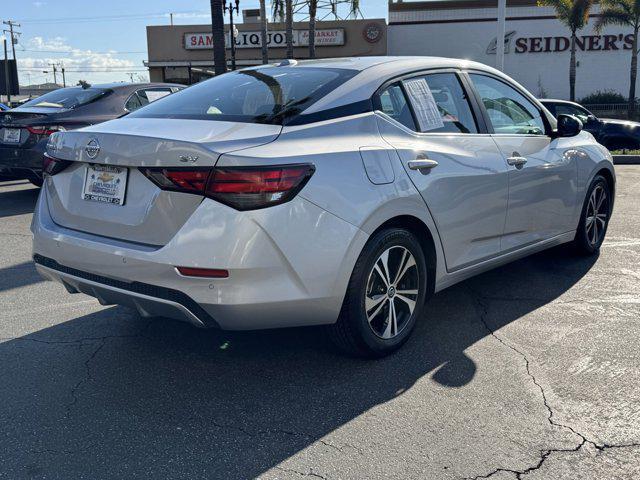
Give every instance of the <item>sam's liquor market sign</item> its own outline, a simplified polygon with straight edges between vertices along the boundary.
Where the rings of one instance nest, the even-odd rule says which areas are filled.
[[[321,29],[316,31],[315,40],[316,46],[340,46],[344,45],[345,41],[344,29],[339,28],[333,29]],[[184,33],[184,47],[189,50],[204,49],[213,49],[213,39],[211,33]],[[236,44],[236,48],[261,48],[261,35],[259,31],[239,31],[235,40]],[[286,47],[286,40],[285,31],[271,31],[267,33],[269,47]],[[308,30],[293,30],[293,44],[296,46],[307,46],[309,43],[309,34]],[[227,31],[225,38],[225,45],[230,46],[230,37]]]
[[[562,52],[566,51],[570,49],[571,42],[570,38],[563,36],[527,37],[520,37],[516,38],[516,31],[510,31],[505,36],[505,53],[512,51],[517,54],[530,53],[539,53]],[[633,46],[633,34],[606,34],[604,35],[587,35],[577,36],[576,41],[577,50],[589,52],[596,51],[632,50]],[[494,38],[487,47],[487,54],[496,54],[496,39]]]

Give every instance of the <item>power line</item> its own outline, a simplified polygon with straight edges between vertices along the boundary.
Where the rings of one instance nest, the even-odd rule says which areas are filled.
[[[73,23],[96,22],[118,21],[127,20],[142,20],[150,18],[169,18],[169,14],[165,12],[160,13],[146,14],[111,15],[103,16],[71,17],[66,17],[42,19],[35,18],[31,19],[24,19],[20,21],[25,24],[52,23]],[[182,12],[173,12],[174,15],[207,15],[207,12],[203,11],[186,11]]]
[[[148,52],[144,51],[87,51],[74,49],[68,50],[48,50],[26,49],[20,48],[19,50],[22,52],[52,53],[61,54],[72,54],[76,53],[87,54],[98,54],[102,55],[111,54],[115,55],[130,54],[144,54]]]

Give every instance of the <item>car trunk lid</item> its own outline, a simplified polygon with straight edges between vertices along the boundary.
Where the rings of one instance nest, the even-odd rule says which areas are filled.
[[[72,166],[49,178],[46,187],[47,202],[54,222],[64,227],[98,235],[149,245],[161,246],[169,242],[203,200],[199,195],[161,190],[140,171],[138,167],[175,167],[188,168],[213,167],[221,154],[270,142],[276,139],[281,130],[281,126],[203,120],[131,119],[124,118],[97,126],[54,135],[50,142],[49,153],[57,158],[73,161]],[[85,199],[85,185],[89,175],[101,175],[90,165],[98,165],[98,170],[107,167],[125,168],[124,204],[118,205]]]

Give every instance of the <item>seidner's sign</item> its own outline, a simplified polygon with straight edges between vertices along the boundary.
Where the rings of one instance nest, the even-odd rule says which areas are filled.
[[[540,53],[563,52],[570,49],[571,41],[569,37],[561,36],[522,37],[516,38],[516,31],[510,31],[505,36],[505,53],[509,53],[512,51],[517,54],[530,53]],[[580,51],[604,51],[631,50],[633,47],[633,34],[606,34],[604,35],[584,35],[576,37],[576,48]],[[496,54],[496,48],[497,42],[494,37],[487,48],[487,54]]]
[[[344,29],[340,28],[334,29],[324,29],[316,30],[315,40],[316,46],[340,46],[344,45],[345,41]],[[213,49],[212,33],[184,33],[184,49]],[[239,31],[235,40],[236,44],[236,48],[261,48],[261,35],[259,31]],[[269,47],[286,47],[286,40],[285,31],[269,31],[267,34]],[[294,46],[308,46],[309,42],[309,35],[308,30],[293,30],[293,42]],[[225,36],[225,43],[228,49],[230,45],[230,39],[228,31]]]

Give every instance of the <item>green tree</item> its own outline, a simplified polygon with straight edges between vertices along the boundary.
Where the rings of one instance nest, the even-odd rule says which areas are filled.
[[[595,0],[538,0],[538,6],[549,6],[555,9],[558,20],[564,24],[571,31],[571,50],[569,76],[570,92],[570,100],[575,102],[576,64],[576,46],[577,32],[586,26],[588,22],[590,10]]]
[[[612,25],[618,25],[632,28],[634,33],[631,54],[630,79],[628,102],[628,118],[633,119],[635,115],[635,106],[636,86],[638,55],[638,36],[640,28],[640,0],[600,0],[601,11],[596,23],[596,32],[600,33],[605,26]]]

